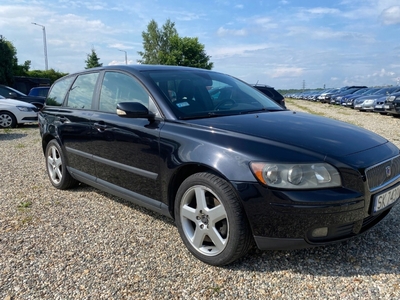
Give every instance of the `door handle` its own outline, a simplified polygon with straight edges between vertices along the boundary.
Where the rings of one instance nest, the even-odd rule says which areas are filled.
[[[94,123],[94,127],[99,131],[103,131],[107,129],[108,126],[103,123],[96,123],[98,122]]]
[[[60,116],[58,120],[62,123],[69,122],[68,118],[64,117],[65,116]]]

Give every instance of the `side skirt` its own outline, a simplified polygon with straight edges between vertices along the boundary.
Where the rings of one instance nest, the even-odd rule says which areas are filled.
[[[88,185],[116,196],[124,199],[140,206],[168,217],[172,218],[167,205],[161,202],[154,199],[150,198],[120,187],[103,180],[97,178],[77,170],[73,168],[67,167],[70,174],[77,180]]]

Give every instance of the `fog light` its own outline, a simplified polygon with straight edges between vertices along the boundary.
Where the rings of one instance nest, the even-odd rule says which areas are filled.
[[[311,234],[313,238],[314,237],[326,237],[328,234],[328,227],[323,227],[321,228],[317,228],[313,230]]]

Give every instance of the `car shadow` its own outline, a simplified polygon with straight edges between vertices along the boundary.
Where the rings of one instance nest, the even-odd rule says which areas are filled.
[[[1,128],[0,131],[0,141],[3,140],[13,140],[23,138],[27,136],[28,134],[23,132],[26,130],[37,130],[38,128],[38,124],[36,123],[30,123],[26,124],[22,124],[20,125],[16,128]]]
[[[369,276],[383,274],[400,274],[400,267],[398,263],[400,237],[400,233],[396,225],[400,214],[400,206],[395,206],[387,217],[379,224],[363,235],[339,243],[304,249],[281,251],[260,251],[254,246],[246,256],[228,265],[221,268],[233,271],[242,271],[264,273],[276,272],[281,274],[296,273],[306,276],[322,276],[345,277]],[[168,225],[176,227],[174,220],[120,198],[81,183],[79,188],[70,191],[82,192],[82,189],[88,192],[94,192],[109,199],[150,216]],[[198,264],[197,259],[193,257],[193,263]],[[204,265],[205,267],[216,268],[212,266]]]
[[[0,141],[2,140],[6,141],[7,140],[13,140],[23,138],[27,136],[29,134],[17,133],[4,133],[4,131],[2,130],[0,130]]]

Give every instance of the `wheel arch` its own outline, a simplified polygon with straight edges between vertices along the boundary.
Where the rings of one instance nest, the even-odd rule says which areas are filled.
[[[57,138],[51,134],[44,134],[42,138],[42,150],[44,155],[46,150],[48,143],[52,140]]]
[[[202,164],[189,164],[180,167],[174,174],[171,178],[168,187],[168,205],[171,216],[175,219],[174,207],[176,194],[183,181],[190,176],[197,173],[206,172],[211,173],[224,179],[229,183],[229,180],[220,172],[209,166]]]

